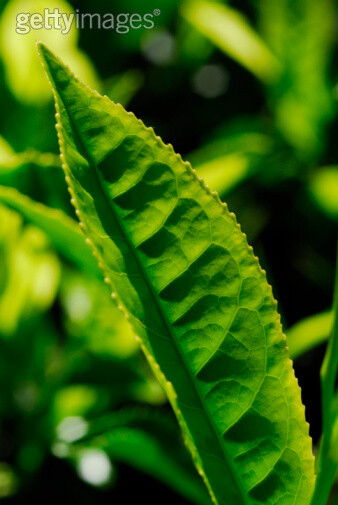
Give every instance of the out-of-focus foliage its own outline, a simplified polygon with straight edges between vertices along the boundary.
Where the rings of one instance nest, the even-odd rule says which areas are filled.
[[[129,102],[141,87],[143,82],[143,77],[141,72],[134,69],[135,70],[131,69],[121,74],[119,74],[111,78],[104,82],[104,86],[105,94],[115,102],[124,105],[128,104]]]
[[[17,99],[27,104],[40,104],[50,98],[50,93],[35,51],[36,31],[32,29],[27,33],[24,32],[27,26],[27,20],[18,25],[16,17],[26,13],[43,14],[45,9],[52,11],[57,8],[60,13],[70,14],[74,11],[69,4],[62,0],[12,0],[5,8],[0,21],[0,48],[7,81],[9,87]],[[89,84],[96,88],[100,87],[92,64],[86,55],[77,48],[78,33],[74,23],[69,30],[62,17],[59,22],[62,28],[58,30],[44,27],[38,30],[38,37],[59,51],[70,65],[75,65],[76,72],[82,79],[87,79]]]
[[[290,144],[298,150],[301,155],[309,159],[321,152],[326,127],[329,120],[333,117],[335,109],[333,92],[329,82],[329,66],[332,53],[335,35],[335,21],[334,2],[330,0],[324,0],[319,2],[315,0],[296,0],[292,2],[288,0],[259,0],[259,21],[262,33],[267,43],[278,59],[282,67],[282,76],[278,83],[271,89],[276,124]]]
[[[3,337],[12,337],[19,328],[19,324],[48,309],[54,300],[58,286],[60,274],[60,264],[54,253],[50,250],[47,236],[38,229],[32,226],[22,228],[22,220],[20,216],[3,207],[0,207],[1,235],[1,272],[0,327],[0,332]]]
[[[296,323],[293,327],[288,330],[287,335],[288,343],[290,350],[290,354],[292,358],[296,358],[301,355],[326,341],[330,334],[332,326],[332,314],[330,311],[310,316]]]
[[[32,149],[28,149],[24,152],[20,153],[15,152],[8,142],[4,138],[0,136],[0,173],[3,177],[12,172],[18,171],[19,173],[22,167],[30,163],[33,163],[42,168],[57,167],[61,165],[59,157],[54,154],[48,153],[42,153]]]
[[[329,167],[321,167],[312,176],[309,183],[309,190],[312,196],[322,211],[326,213],[328,216],[338,220],[338,166],[331,166]]]
[[[188,158],[196,169],[199,175],[204,178],[211,187],[216,188],[221,197],[225,197],[233,187],[247,179],[258,171],[263,159],[267,157],[272,151],[272,140],[269,136],[254,125],[246,124],[244,131],[241,127],[231,126],[220,132],[215,132],[212,140],[188,155]]]
[[[102,289],[102,280],[68,272],[64,279],[61,289],[61,302],[65,312],[67,329],[70,335],[79,339],[84,342],[84,346],[96,354],[104,356],[111,355],[116,357],[127,358],[135,353],[138,348],[135,338],[126,320],[111,301],[107,295],[107,290]],[[100,327],[100,336],[96,335],[96,328]]]
[[[90,248],[86,245],[85,240],[77,223],[61,210],[48,207],[38,202],[34,202],[28,197],[19,193],[16,189],[7,187],[0,187],[0,201],[20,212],[25,219],[37,226],[43,231],[48,234],[51,241],[58,252],[73,263],[82,270],[92,272],[93,275],[100,276],[100,271],[98,267],[97,262],[93,257]]]
[[[156,477],[167,485],[171,486],[196,504],[210,504],[209,496],[201,481],[195,478],[195,472],[189,460],[188,454],[177,437],[177,432],[174,421],[157,409],[143,408],[126,408],[98,419],[88,424],[86,433],[71,444],[64,446],[67,457],[74,461],[80,460],[89,448],[99,450],[104,448],[114,461],[127,463],[133,467]]]
[[[268,82],[277,80],[279,74],[279,64],[263,41],[239,12],[225,5],[209,1],[199,0],[188,0],[183,4],[182,11],[182,15],[217,46],[226,53],[263,80]]]
[[[0,496],[13,505],[29,503],[41,496],[46,502],[65,499],[59,482],[63,482],[71,502],[92,503],[131,502],[135,488],[151,503],[158,503],[160,493],[171,493],[155,482],[161,478],[155,459],[142,469],[142,458],[135,462],[129,448],[143,440],[162,454],[166,436],[147,420],[127,437],[110,437],[120,458],[114,457],[102,440],[104,433],[95,433],[95,444],[81,438],[89,427],[127,408],[159,409],[175,428],[173,452],[185,450],[165,403],[165,396],[136,347],[125,321],[109,302],[109,292],[76,223],[62,174],[54,127],[52,95],[36,54],[35,40],[44,40],[87,82],[141,117],[195,166],[213,190],[217,189],[236,215],[267,272],[285,324],[290,333],[290,350],[296,344],[296,374],[299,379],[317,455],[321,436],[319,373],[326,337],[325,324],[316,318],[309,329],[298,322],[328,310],[332,301],[337,220],[338,182],[336,178],[338,125],[336,116],[338,80],[335,23],[338,8],[333,0],[269,0],[230,2],[151,0],[72,0],[38,1],[0,0],[0,185],[0,237],[0,392]],[[145,13],[160,9],[152,30],[136,29],[120,35],[113,30],[71,29],[68,35],[61,35],[59,30],[32,30],[24,36],[15,32],[16,16],[21,12],[36,12],[47,7],[65,12]],[[174,491],[169,496],[177,503],[187,504],[200,484],[187,457],[177,465],[182,472],[181,483],[166,481]],[[84,451],[81,458],[66,452],[70,445]],[[128,422],[121,421],[118,431],[131,429]],[[333,490],[330,505],[337,502],[337,490]],[[333,434],[330,452],[335,452],[336,442]],[[311,351],[313,341],[322,343]]]

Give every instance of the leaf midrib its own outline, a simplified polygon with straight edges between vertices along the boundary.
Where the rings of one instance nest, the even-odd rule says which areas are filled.
[[[70,122],[77,135],[78,140],[95,174],[104,197],[108,203],[109,207],[120,230],[121,234],[124,238],[142,274],[148,288],[153,298],[159,314],[163,322],[165,328],[175,344],[176,351],[184,366],[187,371],[200,403],[210,426],[215,436],[227,463],[230,469],[235,483],[243,500],[243,505],[250,505],[250,501],[247,501],[247,495],[240,484],[240,480],[238,474],[234,468],[233,463],[226,450],[208,408],[203,401],[203,397],[196,382],[195,378],[187,363],[183,354],[176,340],[176,336],[172,330],[170,322],[167,318],[164,310],[157,294],[140,259],[137,251],[125,230],[113,205],[113,202],[106,190],[97,166],[87,149],[85,143],[82,139],[79,131],[69,112],[67,105],[62,101]],[[218,504],[218,498],[214,495],[217,502]],[[209,482],[208,476],[204,473]]]

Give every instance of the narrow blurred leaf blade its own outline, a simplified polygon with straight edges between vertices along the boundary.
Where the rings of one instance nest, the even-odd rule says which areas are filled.
[[[100,437],[93,439],[90,445],[103,447],[112,458],[127,464],[158,479],[197,505],[210,505],[211,501],[197,477],[191,474],[171,455],[162,448],[160,442],[146,432],[136,429],[124,427],[116,429],[106,433]]]
[[[332,118],[335,110],[334,97],[330,80],[330,60],[335,40],[335,17],[334,2],[330,0],[294,0],[290,2],[286,0],[261,0],[257,3],[262,35],[274,52],[282,66],[282,77],[271,91],[271,103],[275,111],[275,123],[290,144],[305,158],[311,160],[323,150],[325,138],[325,131],[328,123]]]
[[[243,180],[247,177],[249,169],[249,159],[243,154],[239,153],[235,153],[220,157],[205,163],[196,166],[197,173],[202,177],[211,188],[216,190],[220,195],[224,195]]]
[[[55,252],[51,250],[49,241],[45,233],[32,225],[22,226],[22,222],[17,213],[0,205],[0,222],[6,225],[1,227],[3,232],[0,236],[0,269],[2,273],[0,283],[0,334],[5,337],[10,337],[14,335],[19,326],[20,322],[47,310],[53,302],[58,289],[60,274],[60,264]]]
[[[226,5],[210,1],[200,0],[187,0],[182,4],[181,11],[183,17],[216,45],[221,50],[255,75],[263,81],[269,83],[278,79],[280,71],[279,64],[277,60],[270,51],[258,34],[254,31],[241,13]]]
[[[90,249],[85,242],[85,238],[82,233],[77,223],[60,210],[53,209],[31,199],[13,188],[0,186],[0,202],[1,202],[18,211],[24,218],[38,227],[46,233],[56,249],[80,268],[100,276],[100,271]]]
[[[338,242],[337,245],[337,260],[334,286],[333,313],[333,322],[330,336],[321,370],[322,414],[322,436],[320,448],[316,463],[317,478],[311,505],[326,505],[337,471],[337,466],[331,446],[333,440],[336,435],[335,429],[335,425],[337,417],[337,394],[336,389],[338,374]]]
[[[327,340],[331,332],[333,318],[332,316],[332,312],[328,311],[310,316],[298,322],[287,331],[287,339],[290,350],[290,355],[293,360],[308,351],[321,344]]]
[[[195,471],[190,458],[184,447],[176,425],[166,411],[162,411],[142,406],[122,409],[92,420],[88,424],[88,432],[83,438],[76,441],[73,447],[82,446],[96,447],[104,450],[115,460],[123,462],[161,481],[197,505],[210,505],[211,501],[205,488]]]
[[[127,106],[130,101],[139,90],[143,83],[143,76],[141,72],[135,69],[130,69],[130,70],[106,80],[104,84],[105,94],[112,100],[117,103],[119,103],[125,107]]]

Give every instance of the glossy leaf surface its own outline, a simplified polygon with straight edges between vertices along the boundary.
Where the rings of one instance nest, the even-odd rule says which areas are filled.
[[[237,223],[235,217],[197,177],[189,165],[148,128],[132,114],[86,87],[47,48],[39,46],[56,96],[58,129],[63,165],[79,218],[106,275],[106,279],[139,338],[145,353],[165,388],[182,428],[196,465],[204,479],[215,502],[221,505],[250,505],[254,504],[305,505],[310,501],[314,479],[311,445],[300,396],[270,286]]]

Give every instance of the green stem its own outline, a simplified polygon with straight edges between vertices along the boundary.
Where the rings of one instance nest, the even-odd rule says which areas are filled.
[[[317,468],[318,475],[315,489],[311,505],[325,505],[327,501],[334,482],[337,466],[330,456],[330,447],[333,428],[335,420],[334,402],[335,386],[338,368],[338,260],[337,262],[333,307],[334,319],[332,331],[323,363],[320,374],[321,378],[322,404],[323,432],[321,445]]]

